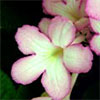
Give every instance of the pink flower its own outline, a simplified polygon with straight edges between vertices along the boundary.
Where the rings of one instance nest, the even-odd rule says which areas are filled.
[[[86,27],[88,27],[89,23],[87,13],[86,15],[85,8],[86,0],[43,0],[43,5],[42,3],[43,7],[43,11],[44,10],[46,14],[50,14],[51,15],[56,16],[58,15],[63,16],[71,20],[75,25],[77,29],[77,31],[80,31]]]
[[[100,0],[87,0],[86,9],[86,11],[89,17],[91,26],[95,33],[96,33],[93,37],[90,42],[90,46],[93,51],[98,55],[100,55]]]
[[[64,1],[63,3],[64,0],[43,0],[43,7],[45,11],[46,14],[50,14],[54,16],[59,15],[64,16],[73,21],[74,22],[75,22],[82,18],[82,17],[85,18],[87,16],[84,9],[85,7],[86,0],[65,0],[65,3]]]
[[[19,50],[24,54],[29,56],[20,59],[13,64],[11,72],[12,77],[16,82],[24,85],[32,83],[34,81],[43,73],[41,82],[47,93],[55,100],[59,100],[65,97],[70,91],[71,86],[71,81],[69,71],[75,73],[85,73],[89,71],[91,69],[93,56],[89,48],[90,47],[85,47],[80,44],[72,44],[72,43],[75,38],[75,28],[71,21],[70,21],[64,17],[62,17],[58,16],[51,20],[51,24],[49,25],[47,34],[39,32],[38,28],[34,27],[36,26],[25,25],[21,28],[19,28],[15,36],[16,42],[17,40]]]

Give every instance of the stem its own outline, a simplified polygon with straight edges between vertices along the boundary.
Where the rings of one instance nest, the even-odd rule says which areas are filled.
[[[70,91],[69,95],[68,95],[62,100],[70,100],[71,93],[74,86],[76,81],[79,74],[75,73],[73,73],[72,76],[71,88],[71,92]]]
[[[73,73],[72,76],[72,83],[71,90],[74,86],[76,81],[79,74],[75,73]]]

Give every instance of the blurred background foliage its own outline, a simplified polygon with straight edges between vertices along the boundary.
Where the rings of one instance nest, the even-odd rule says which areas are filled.
[[[13,63],[14,62],[18,59],[25,56],[18,50],[17,46],[17,42],[16,44],[14,37],[18,27],[20,27],[25,24],[28,24],[37,26],[39,21],[44,17],[50,17],[50,18],[52,17],[44,14],[43,15],[42,5],[42,1],[34,0],[36,1],[1,1],[1,10],[0,14],[1,18],[1,23],[0,27],[1,35],[1,59],[0,78],[0,100],[21,100],[26,99],[24,100],[29,100],[34,97],[40,96],[44,91],[44,89],[40,83],[41,77],[37,80],[31,84],[25,86],[20,84],[17,84],[12,80],[10,72],[11,72],[11,67]],[[93,66],[91,71],[88,73],[84,74],[80,74],[74,87],[71,95],[71,99],[74,100],[91,100],[89,99],[99,100],[99,72],[100,66],[99,61],[99,57],[94,54]],[[45,96],[45,94],[42,95]]]

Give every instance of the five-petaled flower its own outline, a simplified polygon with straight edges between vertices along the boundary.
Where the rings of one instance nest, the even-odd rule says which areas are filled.
[[[85,73],[89,71],[91,69],[93,56],[89,47],[85,47],[80,44],[73,44],[72,42],[74,41],[75,37],[75,30],[76,30],[72,22],[67,19],[64,17],[57,16],[51,20],[51,24],[49,25],[47,34],[41,33],[36,26],[25,25],[21,28],[19,28],[15,36],[16,42],[17,40],[19,50],[26,55],[30,55],[27,57],[25,57],[20,59],[14,63],[12,67],[11,74],[14,80],[18,83],[20,83],[24,85],[31,83],[34,81],[42,74],[42,79],[41,81],[43,86],[48,94],[55,100],[59,100],[63,98],[70,92],[71,84],[71,80],[70,73],[68,72],[79,73]]]

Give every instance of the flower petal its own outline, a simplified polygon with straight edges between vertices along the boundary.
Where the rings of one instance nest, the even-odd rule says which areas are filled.
[[[69,74],[65,68],[63,64],[61,59],[59,58],[53,58],[50,63],[50,65],[48,62],[48,66],[45,73],[43,74],[41,82],[42,82],[42,84],[44,87],[47,93],[55,100],[60,100],[66,96],[70,91],[70,87],[71,89],[70,84],[70,78]]]
[[[69,18],[73,20],[75,19],[70,15],[71,14],[66,13],[66,4],[65,6],[64,2],[61,1],[63,0],[43,0],[43,7],[46,13],[48,13],[55,16],[56,15],[68,16],[66,17]]]
[[[100,35],[94,35],[94,36],[90,42],[91,49],[98,55],[100,55]]]
[[[79,73],[83,73],[87,72],[91,69],[92,65],[92,61],[93,57],[92,53],[89,48],[90,47],[84,47],[80,44],[76,44],[72,45],[64,49],[64,62],[67,68],[70,72]]]
[[[96,19],[100,20],[100,0],[87,0],[86,9],[87,14],[91,17]]]
[[[50,14],[56,16],[54,15],[59,15],[64,16],[73,21],[75,21],[81,17],[81,16],[85,16],[84,9],[83,10],[84,6],[83,7],[84,3],[80,1],[84,1],[82,0],[66,0],[68,1],[62,0],[43,0],[43,7],[46,11],[46,14],[48,12]]]
[[[37,53],[43,53],[48,51],[46,50],[49,50],[54,47],[50,42],[50,41],[44,34],[40,33],[36,27],[27,25],[25,25],[21,28],[19,28],[15,36],[15,38],[18,44],[20,51],[21,51],[25,54],[33,54],[34,52]]]
[[[79,13],[81,17],[83,17],[87,16],[86,11],[85,13],[86,4],[87,0],[77,0],[75,1],[79,2],[79,9],[80,13]]]
[[[47,57],[41,56],[35,55],[37,56],[32,55],[34,56],[25,57],[20,59],[13,64],[12,68],[11,73],[13,80],[14,80],[18,83],[20,83],[24,85],[31,83],[34,81],[44,72],[45,68],[47,65],[46,66],[47,61]]]
[[[53,100],[49,97],[36,97],[38,98],[34,98],[31,100]]]
[[[50,25],[48,29],[48,33],[51,39],[54,44],[54,45],[62,47],[68,46],[74,39],[75,35],[75,28],[72,22],[68,20],[64,17],[57,16],[56,18],[55,16],[54,20],[53,18]]]
[[[41,32],[45,33],[46,34],[47,34],[47,30],[51,20],[48,18],[43,18],[40,22],[38,26],[39,26]]]
[[[100,33],[100,21],[98,20],[97,20],[90,18],[90,22],[92,29],[93,27],[94,32],[98,33],[99,35]]]

